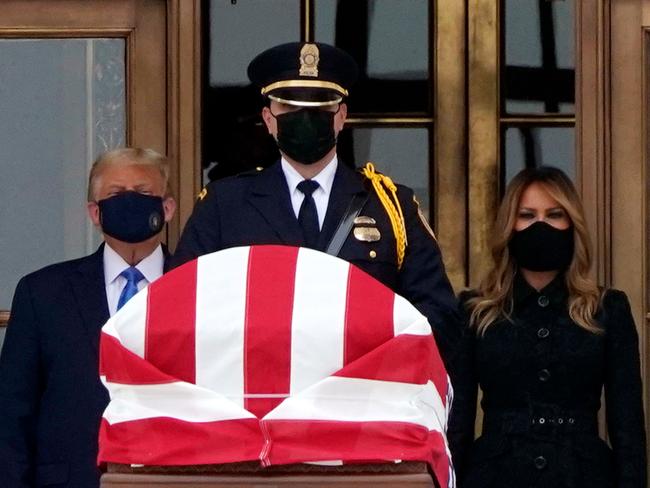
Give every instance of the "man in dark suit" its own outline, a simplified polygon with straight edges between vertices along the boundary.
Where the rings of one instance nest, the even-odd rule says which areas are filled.
[[[95,162],[90,173],[87,208],[92,222],[101,228],[105,242],[90,256],[49,266],[22,278],[15,292],[9,324],[0,359],[0,486],[15,487],[50,486],[77,488],[90,488],[99,486],[99,471],[96,465],[98,428],[102,413],[108,401],[108,395],[98,377],[98,352],[100,329],[110,316],[135,293],[162,274],[165,257],[160,241],[162,228],[175,212],[175,203],[168,193],[169,166],[165,158],[151,150],[127,148],[108,152]]]
[[[389,178],[375,172],[371,164],[360,173],[347,167],[337,157],[336,140],[345,123],[347,108],[344,99],[357,75],[357,65],[348,54],[332,46],[318,43],[290,43],[274,47],[258,55],[249,65],[248,75],[268,101],[261,114],[268,130],[277,142],[282,159],[269,168],[214,182],[204,188],[183,233],[172,262],[175,266],[206,253],[235,246],[257,244],[281,244],[311,247],[334,254],[360,267],[414,304],[429,320],[443,355],[449,358],[460,335],[455,298],[445,272],[437,241],[420,211],[411,189],[392,183]]]

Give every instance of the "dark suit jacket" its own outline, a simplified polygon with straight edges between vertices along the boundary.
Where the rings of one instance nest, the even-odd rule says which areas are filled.
[[[406,223],[408,246],[402,267],[398,270],[395,238],[390,221],[385,210],[374,191],[366,189],[364,176],[339,162],[332,189],[317,249],[325,250],[354,194],[368,194],[368,199],[360,215],[373,217],[382,236],[378,242],[361,242],[350,233],[339,253],[340,257],[356,265],[410,301],[429,319],[441,349],[450,350],[460,336],[455,297],[446,275],[437,242],[427,231],[418,215],[418,209],[409,188],[398,185],[398,195]],[[289,192],[281,166],[278,162],[264,171],[248,173],[214,182],[207,186],[204,198],[197,203],[183,233],[172,262],[173,267],[204,254],[231,247],[259,244],[303,245],[303,236],[291,204]]]
[[[98,360],[100,329],[109,317],[104,278],[102,245],[97,252],[87,257],[48,266],[21,279],[15,292],[10,320],[0,358],[0,487],[50,486],[76,488],[98,487],[99,472],[96,466],[98,428],[102,413],[108,401],[108,394],[98,378]]]

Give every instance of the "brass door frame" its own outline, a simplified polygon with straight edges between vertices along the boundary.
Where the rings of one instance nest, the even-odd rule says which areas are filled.
[[[447,273],[455,289],[459,291],[468,284],[467,248],[468,244],[467,224],[468,218],[467,189],[467,130],[466,117],[467,103],[465,94],[466,74],[465,58],[467,45],[466,40],[466,20],[467,10],[464,2],[456,0],[437,0],[435,17],[435,36],[434,51],[435,57],[434,84],[435,88],[434,137],[434,183],[435,214],[432,218],[438,231],[437,237],[441,248]]]
[[[499,2],[492,0],[468,0],[468,102],[468,215],[467,223],[469,240],[468,245],[468,286],[473,287],[478,285],[490,262],[490,257],[488,245],[494,218],[499,201],[500,148],[499,137],[499,68],[500,60],[499,37]]]
[[[580,0],[577,32],[579,48],[577,90],[579,100],[577,150],[581,160],[582,194],[595,242],[597,265],[595,271],[599,284],[621,289],[628,295],[639,335],[646,418],[646,436],[650,435],[648,413],[650,409],[650,391],[647,384],[650,379],[650,336],[648,332],[650,303],[650,271],[648,257],[650,238],[650,208],[648,192],[650,141],[647,134],[649,125],[650,75],[650,0],[637,0],[626,2]]]
[[[167,38],[168,96],[169,110],[167,115],[168,131],[168,140],[167,153],[173,163],[171,180],[178,205],[174,221],[170,223],[168,230],[168,243],[171,249],[175,248],[184,225],[190,215],[201,186],[201,68],[202,50],[201,39],[202,33],[201,0],[167,0]]]

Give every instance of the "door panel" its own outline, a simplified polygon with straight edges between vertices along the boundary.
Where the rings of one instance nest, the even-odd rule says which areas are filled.
[[[0,159],[5,183],[0,183],[3,208],[12,210],[1,221],[2,259],[0,263],[3,279],[0,291],[0,325],[6,323],[11,295],[19,277],[44,265],[86,254],[94,249],[100,240],[85,217],[85,190],[89,166],[99,153],[125,144],[152,148],[162,153],[168,153],[167,58],[167,2],[160,0],[4,0],[0,6],[0,68],[3,89],[10,91],[1,97],[0,126],[4,127]]]

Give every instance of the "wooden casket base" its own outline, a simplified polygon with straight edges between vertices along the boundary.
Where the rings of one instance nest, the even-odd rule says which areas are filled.
[[[264,468],[254,462],[214,465],[190,466],[152,466],[134,467],[127,465],[109,464],[107,471],[101,478],[101,488],[193,488],[214,488],[219,487],[238,488],[291,486],[353,488],[380,486],[379,487],[431,488],[435,485],[425,463],[419,462],[355,464],[340,466],[327,466],[308,464],[296,464]]]

